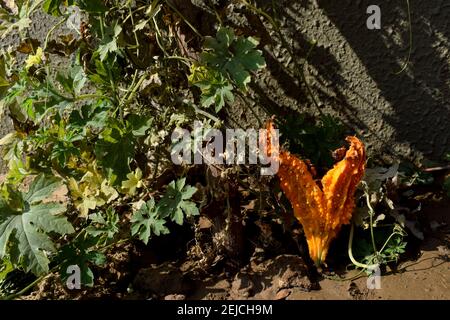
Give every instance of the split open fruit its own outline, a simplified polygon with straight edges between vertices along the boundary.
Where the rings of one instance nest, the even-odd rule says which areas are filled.
[[[275,149],[279,147],[271,145],[271,137],[274,133],[273,121],[268,121],[266,128],[268,133],[266,147],[267,156],[277,155],[280,165],[278,173],[281,188],[292,205],[295,216],[303,226],[309,249],[310,256],[318,267],[325,261],[331,241],[336,237],[342,226],[350,222],[355,204],[354,194],[357,186],[364,174],[366,157],[363,143],[355,136],[346,137],[346,141],[350,143],[350,148],[346,151],[344,159],[335,164],[333,168],[326,173],[319,185],[314,179],[305,162],[286,151]]]

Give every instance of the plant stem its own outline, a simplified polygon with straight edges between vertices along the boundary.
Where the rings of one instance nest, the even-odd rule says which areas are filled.
[[[326,278],[335,281],[345,282],[346,281],[352,281],[360,277],[360,276],[364,271],[364,269],[361,269],[356,275],[349,278],[342,278],[335,276],[337,277],[326,276],[328,275],[322,275]]]
[[[123,100],[120,102],[119,107],[122,108],[126,107],[131,101],[134,97],[136,93],[142,84],[145,80],[147,76],[147,73],[144,73],[133,87],[127,97],[126,95]]]
[[[382,247],[380,251],[380,253],[384,251],[382,250],[384,250],[386,246],[394,235],[396,235],[395,231],[394,233],[391,234],[386,241]]]
[[[364,264],[359,262],[353,257],[352,248],[354,233],[354,224],[355,223],[351,222],[351,227],[348,245],[348,255],[351,261],[355,266],[366,269],[373,269],[377,267],[379,265],[377,264],[370,265]]]
[[[222,121],[213,115],[197,107],[195,107],[195,112],[204,116],[216,122],[220,122]]]
[[[181,17],[184,21],[194,32],[195,33],[201,38],[203,38],[203,37],[199,31],[190,23],[178,9],[174,6],[173,6],[171,2],[167,0],[165,0],[165,3],[174,11]]]
[[[376,247],[375,239],[374,235],[373,224],[373,217],[375,213],[375,212],[370,202],[370,195],[366,190],[365,194],[366,202],[369,209],[370,228],[371,235],[371,239],[374,252],[377,256],[379,252]]]
[[[23,295],[31,289],[40,282],[49,274],[55,271],[59,266],[59,265],[53,268],[46,274],[39,277],[34,281],[18,292],[5,297],[0,297],[0,300],[12,300]]]
[[[397,75],[402,73],[407,68],[411,58],[412,52],[413,42],[412,23],[411,15],[410,2],[409,0],[406,0],[407,6],[408,15],[409,35],[409,49],[407,58],[402,67],[401,70],[395,73]]]
[[[18,292],[5,297],[0,297],[0,300],[13,300],[23,295],[36,285],[41,281],[42,281],[45,276],[47,276],[47,274],[38,278],[30,284]]]
[[[54,31],[57,28],[67,20],[69,16],[65,16],[65,17],[56,23],[48,32],[45,39],[43,47],[43,51],[45,51],[47,47],[50,36]]]
[[[128,1],[127,5],[128,5],[129,12],[131,20],[131,21],[133,28],[133,32],[137,47],[136,53],[139,58],[140,49],[139,48],[140,44],[139,41],[135,28],[134,18],[132,13],[131,2],[132,1]]]
[[[98,94],[84,94],[76,97],[75,101],[85,100],[94,99],[110,99],[110,97],[104,95]]]

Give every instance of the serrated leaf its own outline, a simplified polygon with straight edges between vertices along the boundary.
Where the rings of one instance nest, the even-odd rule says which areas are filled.
[[[134,31],[138,31],[144,29],[147,25],[149,22],[149,20],[145,19],[141,20],[140,22],[135,25],[134,30]]]
[[[69,274],[67,272],[68,266],[78,266],[80,269],[81,284],[85,286],[92,287],[94,284],[94,275],[90,267],[91,264],[99,266],[106,264],[106,256],[102,253],[95,250],[96,240],[90,237],[86,238],[80,238],[62,247],[56,259],[61,263],[60,270],[61,277],[63,281],[67,281]]]
[[[114,239],[115,235],[119,232],[119,217],[113,208],[108,208],[105,214],[97,213],[89,215],[89,219],[91,220],[91,225],[86,228],[86,232],[90,235],[99,239],[99,243],[106,244]]]
[[[211,105],[215,105],[215,111],[218,112],[224,107],[226,102],[234,103],[234,96],[232,92],[233,87],[228,80],[224,78],[221,74],[217,73],[208,74],[209,78],[193,83],[202,90],[201,102],[202,106],[206,108],[210,107]]]
[[[185,177],[176,181],[172,181],[168,186],[165,194],[163,198],[159,201],[158,206],[158,211],[159,215],[163,218],[170,217],[173,222],[174,220],[177,224],[182,225],[185,217],[187,217],[199,215],[199,211],[194,202],[188,201],[190,199],[197,189],[191,186],[185,186]]]
[[[212,69],[219,71],[223,76],[228,77],[241,89],[246,89],[248,84],[251,80],[250,71],[256,71],[266,66],[266,64],[261,51],[256,49],[258,41],[251,37],[246,38],[242,37],[236,37],[231,29],[222,27],[218,30],[215,38],[210,37],[206,37],[204,44],[205,51],[201,53],[201,59],[202,63]]]
[[[26,60],[25,63],[25,68],[28,69],[34,66],[41,64],[43,60],[44,55],[43,50],[41,47],[38,47],[35,54],[29,55]]]
[[[135,195],[137,189],[141,188],[143,185],[142,176],[142,172],[140,168],[138,168],[133,172],[128,174],[127,176],[127,180],[123,181],[122,184],[122,189],[126,191],[127,194],[132,196]]]
[[[153,198],[151,198],[147,203],[143,204],[141,208],[135,212],[131,220],[131,232],[133,236],[138,235],[139,239],[148,245],[148,242],[153,235],[159,236],[160,235],[169,233],[169,229],[165,225],[166,221],[159,216],[158,211]]]
[[[98,50],[100,57],[100,61],[104,61],[109,53],[111,53],[118,52],[119,48],[118,47],[117,41],[119,36],[122,31],[122,27],[118,24],[117,23],[113,30],[113,34],[109,37],[105,37],[105,39],[101,45],[99,46]]]
[[[96,144],[95,149],[95,153],[100,164],[104,170],[108,179],[112,185],[120,185],[122,181],[126,180],[126,176],[130,171],[129,163],[134,156],[134,143],[135,145],[134,137],[131,132],[126,132],[116,127],[104,129],[101,135],[101,139]]]
[[[68,181],[68,186],[74,205],[80,212],[81,217],[87,218],[89,211],[109,203],[118,198],[119,195],[115,188],[110,185],[108,180],[104,178],[102,174],[97,170],[95,163],[92,165],[79,182],[72,177]]]
[[[24,195],[24,200],[30,203],[30,204],[35,203],[41,201],[46,198],[53,194],[61,185],[60,180],[56,177],[51,177],[41,174],[35,178],[29,188],[28,192]]]
[[[48,190],[52,190],[52,183],[46,185],[39,176],[33,183],[34,187],[26,196],[23,200],[24,206],[18,210],[11,210],[5,201],[0,201],[0,258],[3,258],[9,251],[12,264],[20,266],[27,272],[31,271],[38,276],[47,273],[49,269],[49,263],[48,254],[56,251],[55,247],[49,234],[55,233],[61,235],[70,234],[74,232],[74,228],[68,221],[66,217],[59,215],[66,210],[64,205],[56,203],[38,203],[38,200],[44,200],[43,194],[48,194]],[[42,185],[46,191],[40,192],[36,187]]]

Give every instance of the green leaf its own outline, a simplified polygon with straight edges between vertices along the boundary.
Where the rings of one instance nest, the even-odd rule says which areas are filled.
[[[50,14],[54,16],[59,16],[61,15],[60,6],[66,1],[62,0],[46,0],[43,5],[43,10],[48,14]]]
[[[118,126],[113,126],[115,127],[105,129],[100,135],[101,139],[96,143],[95,152],[97,159],[104,170],[109,181],[114,185],[119,184],[126,179],[126,175],[130,172],[129,162],[133,159],[135,150],[134,149],[135,142],[132,133],[119,128]]]
[[[127,176],[128,179],[122,182],[122,189],[124,189],[127,193],[127,194],[131,196],[135,195],[137,189],[141,188],[143,186],[142,177],[142,172],[140,168],[137,168],[135,172],[129,173]]]
[[[261,51],[255,49],[259,43],[257,40],[251,37],[246,38],[238,38],[234,44],[234,48],[236,60],[238,60],[241,65],[247,70],[253,70],[255,71],[265,67],[266,65],[265,61],[262,55]]]
[[[127,122],[131,125],[133,135],[137,137],[141,137],[146,135],[147,130],[151,128],[153,122],[153,118],[140,115],[132,114],[127,118]]]
[[[5,201],[0,201],[0,258],[4,258],[6,254],[10,254],[11,261],[15,266],[20,266],[27,272],[31,271],[36,275],[41,275],[49,272],[49,260],[48,255],[57,251],[49,235],[54,233],[64,235],[73,233],[74,229],[64,216],[59,215],[67,210],[64,205],[56,203],[37,203],[45,198],[43,194],[49,194],[50,190],[54,190],[56,185],[53,179],[45,181],[40,175],[33,183],[28,193],[24,195],[23,203],[23,207],[18,210],[12,210]],[[43,192],[37,187],[42,186]]]
[[[220,111],[227,102],[234,103],[234,96],[232,92],[234,84],[241,89],[245,90],[251,81],[251,71],[256,71],[266,66],[266,64],[261,51],[256,49],[258,41],[251,37],[246,38],[242,37],[236,37],[232,29],[221,27],[217,32],[216,37],[205,37],[204,50],[200,56],[201,66],[193,66],[189,81],[202,90],[201,101],[202,107],[209,107],[214,104],[216,112]]]
[[[205,37],[205,41],[204,44],[205,48],[207,48],[212,49],[218,53],[222,53],[226,52],[233,41],[234,41],[235,37],[234,32],[231,28],[221,27],[220,27],[217,32],[215,38],[211,37]]]
[[[224,107],[226,102],[234,103],[234,96],[232,92],[233,87],[229,81],[221,74],[217,72],[212,71],[206,73],[206,78],[201,81],[194,82],[195,86],[200,88],[202,92],[201,99],[201,105],[206,108],[210,107],[211,105],[215,105],[215,111],[218,112]]]
[[[6,278],[8,274],[9,273],[14,270],[14,266],[12,264],[8,259],[5,258],[0,261],[0,282]]]
[[[204,44],[205,51],[201,53],[201,60],[203,64],[212,69],[219,71],[225,77],[229,77],[240,89],[246,89],[247,85],[251,80],[250,71],[256,71],[266,66],[266,64],[261,51],[256,49],[258,41],[251,37],[246,38],[242,37],[236,37],[231,29],[222,27],[217,31],[216,38],[206,37]]]
[[[138,235],[139,239],[143,241],[146,245],[153,235],[158,236],[162,234],[169,234],[169,229],[164,225],[166,221],[159,216],[157,207],[155,206],[155,202],[152,197],[147,203],[143,204],[139,210],[135,212],[131,220],[131,234],[134,236]]]
[[[104,216],[100,213],[95,213],[88,216],[91,221],[91,225],[86,228],[87,234],[99,239],[99,243],[104,244],[104,245],[112,241],[117,233],[119,232],[119,224],[120,220],[118,215],[113,208],[108,208]]]
[[[100,100],[94,105],[84,105],[78,110],[73,110],[70,115],[69,119],[69,123],[67,125],[68,129],[70,129],[82,131],[82,134],[85,135],[88,129],[95,129],[101,131],[107,124],[108,119],[112,111],[112,106],[108,101],[104,101]]]
[[[89,13],[103,13],[107,11],[108,9],[102,0],[75,0],[76,4],[80,7],[80,9],[85,11]]]
[[[39,202],[53,194],[57,189],[57,188],[61,186],[61,183],[59,179],[55,177],[51,177],[41,174],[35,178],[29,188],[29,190],[24,196],[24,200],[31,204]]]
[[[103,61],[105,60],[108,54],[108,53],[112,53],[119,52],[119,50],[117,42],[119,36],[122,31],[122,27],[118,24],[114,27],[113,32],[114,33],[110,36],[106,36],[102,44],[99,46],[98,51],[100,56],[100,60]]]
[[[96,239],[89,237],[85,238],[80,238],[62,247],[56,259],[61,263],[60,270],[61,278],[65,283],[70,275],[67,271],[70,266],[78,266],[80,269],[81,284],[85,286],[92,287],[94,284],[94,275],[90,267],[92,263],[97,266],[101,266],[105,264],[107,260],[106,256],[102,253],[95,250],[95,246],[97,243]]]
[[[187,217],[199,215],[199,211],[196,205],[191,201],[187,201],[193,197],[193,194],[198,190],[194,187],[190,186],[185,186],[185,177],[175,182],[176,181],[172,181],[168,186],[165,194],[163,198],[159,201],[158,206],[158,214],[163,218],[170,217],[173,222],[174,220],[177,224],[182,225],[184,220],[185,216]]]
[[[57,74],[56,79],[66,92],[73,96],[80,93],[87,81],[87,76],[85,75],[83,67],[79,65],[74,65],[67,74],[61,72]]]

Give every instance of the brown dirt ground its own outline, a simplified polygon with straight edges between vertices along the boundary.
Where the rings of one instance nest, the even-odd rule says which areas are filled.
[[[450,300],[450,265],[449,261],[450,229],[450,200],[436,199],[435,195],[430,193],[424,203],[422,214],[432,227],[425,235],[425,240],[420,244],[418,256],[414,259],[409,259],[400,263],[395,270],[387,269],[381,277],[381,289],[367,289],[367,277],[361,276],[351,281],[340,281],[324,278],[314,283],[308,280],[306,267],[302,259],[294,255],[283,255],[270,259],[252,258],[251,262],[235,275],[222,274],[215,276],[198,277],[194,280],[187,276],[190,262],[186,261],[180,265],[168,263],[141,268],[133,279],[129,277],[131,267],[129,257],[132,253],[132,248],[118,248],[110,256],[112,261],[107,269],[102,271],[98,281],[101,282],[92,289],[75,292],[69,292],[59,283],[57,274],[50,275],[39,284],[36,290],[22,299],[166,299],[170,300],[199,299],[229,299],[308,300],[329,299],[342,300],[413,299]],[[135,291],[127,293],[122,287],[119,291],[116,284],[123,280],[133,283]],[[55,193],[52,200],[63,201],[66,190],[61,190]],[[351,278],[358,274],[355,270],[339,275],[345,279]]]

